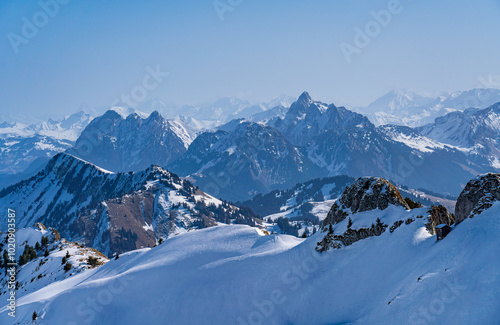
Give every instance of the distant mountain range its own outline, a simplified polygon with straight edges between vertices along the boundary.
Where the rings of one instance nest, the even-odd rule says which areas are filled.
[[[481,105],[496,98],[494,90],[475,90],[468,92],[456,93],[438,101],[406,92],[392,92],[374,103],[369,109],[373,112],[386,105],[393,112],[398,112],[398,106],[412,111],[415,105],[433,105],[443,112],[448,110],[446,106],[457,105],[455,111],[437,118],[435,122],[416,128],[398,125],[375,126],[368,117],[345,108],[313,100],[306,91],[286,109],[289,97],[283,96],[270,103],[249,107],[247,102],[229,97],[205,107],[184,107],[184,117],[171,113],[174,119],[166,119],[157,111],[148,114],[140,110],[115,107],[96,119],[83,111],[60,121],[31,126],[3,123],[0,127],[3,161],[3,174],[0,178],[0,186],[5,186],[33,175],[56,153],[64,151],[113,172],[141,171],[153,164],[169,168],[181,176],[189,179],[202,189],[218,197],[236,201],[245,201],[257,194],[290,187],[313,178],[346,175],[354,177],[374,175],[390,179],[413,188],[423,188],[439,193],[456,195],[468,179],[479,173],[500,169],[500,155],[496,141],[499,137],[498,106],[460,111],[471,96],[480,100]],[[195,117],[209,121],[204,125],[193,123]],[[157,101],[148,105],[161,109],[167,108]],[[203,128],[209,124],[218,126],[208,131]]]
[[[355,108],[357,112],[364,114],[376,125],[395,124],[415,127],[433,123],[435,119],[439,117],[455,111],[463,111],[469,108],[475,108],[484,109],[500,101],[500,90],[492,88],[484,89],[478,88],[466,91],[459,91],[433,98],[419,95],[414,92],[407,90],[394,90],[388,93],[367,106]]]

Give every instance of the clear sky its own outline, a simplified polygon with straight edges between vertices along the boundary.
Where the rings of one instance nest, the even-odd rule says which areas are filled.
[[[0,113],[33,116],[67,114],[76,111],[83,102],[90,106],[109,106],[122,95],[136,91],[136,98],[155,97],[178,103],[195,103],[214,100],[224,96],[235,96],[254,101],[267,100],[282,94],[297,96],[306,89],[314,99],[341,104],[364,105],[391,90],[405,88],[426,93],[435,93],[446,90],[464,90],[479,86],[479,77],[500,76],[500,0],[463,1],[459,0],[401,0],[398,6],[392,1],[314,0],[310,1],[280,0],[229,0],[135,1],[59,0],[67,3],[54,7],[54,0],[30,1],[2,0],[0,4]],[[379,24],[370,12],[394,11]],[[162,74],[144,81],[150,73],[148,68],[154,70],[158,68]],[[363,35],[355,42],[357,29],[369,32],[368,41]],[[148,89],[143,95],[138,88],[145,82]],[[342,49],[350,49],[349,63]]]

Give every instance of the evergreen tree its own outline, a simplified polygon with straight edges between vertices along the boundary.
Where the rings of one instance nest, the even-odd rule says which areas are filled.
[[[98,265],[98,259],[95,257],[89,256],[87,261],[90,266],[95,267]]]
[[[40,250],[40,246],[41,247],[39,242],[36,242],[35,246],[35,250],[38,250],[36,251]]]
[[[49,241],[48,238],[49,237],[43,236],[42,235],[41,243],[42,241],[42,246],[47,246]]]
[[[70,254],[68,250],[67,249],[66,258],[70,258],[71,255]]]
[[[351,218],[349,217],[347,228],[350,229],[351,228],[353,223]]]
[[[32,320],[35,321],[36,320],[38,316],[36,311],[34,311],[32,315]]]
[[[62,260],[61,264],[65,264],[67,262],[67,258],[64,256],[62,259]]]
[[[44,257],[48,257],[49,256],[49,252],[48,249],[46,249],[44,255]]]
[[[66,272],[70,270],[71,270],[72,266],[73,265],[69,262],[67,262],[64,267],[64,271],[66,271]]]

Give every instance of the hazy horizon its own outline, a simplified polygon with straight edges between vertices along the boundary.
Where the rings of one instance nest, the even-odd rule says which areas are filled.
[[[36,118],[67,115],[77,111],[82,104],[92,107],[110,106],[121,98],[135,92],[135,104],[153,98],[180,104],[197,104],[231,96],[255,102],[267,101],[282,94],[297,97],[303,91],[308,91],[313,99],[350,108],[364,106],[394,89],[408,89],[424,95],[434,95],[447,91],[467,90],[478,87],[499,87],[498,83],[485,85],[483,81],[500,74],[500,65],[497,58],[499,47],[494,40],[500,27],[500,2],[491,0],[471,3],[446,0],[438,3],[427,1],[373,1],[369,3],[280,1],[271,3],[259,1],[233,1],[231,6],[225,1],[185,1],[181,3],[154,1],[139,3],[125,1],[118,4],[43,0],[38,3],[24,3],[5,1],[0,4],[1,59],[0,94],[3,100],[1,115]]]

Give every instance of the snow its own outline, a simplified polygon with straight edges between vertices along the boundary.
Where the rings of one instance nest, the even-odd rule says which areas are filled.
[[[34,310],[43,317],[37,324],[79,323],[126,324],[155,324],[168,322],[174,324],[249,324],[252,316],[262,324],[428,324],[426,317],[432,317],[432,324],[497,324],[500,319],[498,307],[500,292],[494,289],[500,287],[500,261],[498,255],[500,223],[500,204],[498,203],[484,213],[461,223],[444,240],[436,242],[433,236],[425,236],[422,229],[424,220],[420,218],[408,225],[403,224],[391,234],[388,230],[380,236],[366,239],[344,248],[320,254],[313,249],[323,234],[318,233],[305,240],[283,235],[262,236],[256,229],[246,226],[220,226],[179,235],[152,249],[130,252],[97,268],[49,285],[31,294],[20,296],[18,302],[18,322],[29,322]],[[386,220],[409,215],[409,211],[397,210],[377,211],[372,217],[386,213]],[[10,321],[5,307],[0,310],[0,322],[6,323]],[[369,213],[354,222],[370,218]]]

